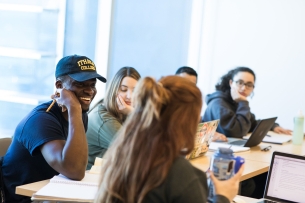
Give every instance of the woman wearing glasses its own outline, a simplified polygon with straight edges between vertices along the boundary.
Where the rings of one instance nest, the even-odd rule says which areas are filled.
[[[250,110],[249,103],[247,98],[252,95],[254,90],[256,77],[254,72],[250,68],[244,67],[238,67],[232,70],[231,70],[225,75],[221,77],[220,82],[215,86],[217,91],[211,94],[207,95],[206,100],[207,104],[207,108],[204,114],[203,119],[205,121],[220,119],[220,123],[217,131],[224,134],[228,137],[232,137],[241,138],[249,132],[253,131],[257,123],[255,116]],[[275,123],[271,130],[277,133],[291,134],[291,130],[284,129]]]

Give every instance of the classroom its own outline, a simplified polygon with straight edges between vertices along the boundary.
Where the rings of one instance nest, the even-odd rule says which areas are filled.
[[[101,104],[107,107],[111,100],[106,100],[111,91],[117,88],[114,83],[116,76],[120,86],[124,83],[123,68],[131,75],[126,83],[132,83],[131,91],[126,84],[125,97],[131,97],[139,82],[143,85],[142,91],[152,82],[149,78],[156,82],[158,88],[167,88],[166,84],[172,85],[170,76],[174,75],[179,67],[191,67],[196,73],[196,86],[200,91],[202,102],[199,113],[202,122],[220,119],[215,137],[220,133],[229,138],[236,137],[242,138],[247,134],[229,135],[233,128],[220,130],[224,124],[225,118],[204,115],[211,111],[206,101],[215,90],[215,86],[226,73],[238,67],[250,68],[255,74],[251,82],[240,78],[235,82],[235,72],[231,80],[233,85],[252,90],[242,99],[257,121],[276,117],[275,123],[268,133],[272,137],[290,140],[282,144],[266,143],[267,137],[259,141],[257,145],[242,149],[232,147],[235,156],[240,156],[245,159],[245,168],[239,180],[245,183],[253,179],[257,187],[263,187],[254,195],[243,195],[239,187],[236,202],[257,202],[263,195],[267,177],[274,151],[297,155],[305,155],[305,144],[295,144],[292,139],[296,126],[296,118],[305,111],[305,99],[303,79],[305,61],[303,55],[305,51],[305,0],[188,0],[148,1],[130,0],[126,1],[104,0],[46,0],[12,1],[0,0],[0,15],[1,25],[0,44],[1,72],[0,77],[4,84],[0,89],[0,158],[6,154],[7,147],[16,133],[16,129],[31,113],[34,108],[54,99],[55,105],[62,109],[64,118],[69,121],[70,107],[63,104],[69,100],[61,100],[60,95],[66,95],[68,99],[75,96],[64,90],[56,91],[63,85],[65,90],[64,71],[61,67],[55,70],[61,60],[73,55],[84,56],[78,59],[83,71],[91,71],[97,74],[85,82],[70,76],[73,80],[82,82],[81,86],[76,83],[77,95],[83,103],[81,120],[74,121],[83,123],[84,129],[75,128],[79,132],[87,135],[87,140],[82,143],[88,142],[89,158],[88,166],[76,166],[88,172],[95,163],[95,157],[103,156],[107,151],[108,145],[113,142],[112,137],[103,138],[109,143],[101,149],[95,147],[94,143],[101,142],[96,136],[100,131],[92,127],[104,125],[98,122],[91,123],[97,119]],[[136,116],[128,101],[123,101],[120,95],[116,109],[122,110],[123,114],[117,117],[115,135],[121,127],[129,133],[127,126],[133,125],[129,115]],[[206,153],[202,156],[190,160],[191,165],[205,173],[210,166],[212,157],[222,142],[213,139]],[[32,188],[19,184],[18,195],[30,197],[50,180]],[[64,169],[63,165],[51,166],[56,172],[70,174],[73,168]],[[35,157],[37,153],[52,153],[52,148],[43,149],[40,145],[41,152],[31,148],[29,155]],[[80,93],[80,88],[94,86],[87,97]],[[76,172],[71,179],[79,179],[82,175]],[[83,161],[88,158],[87,153],[80,153]],[[163,93],[156,89],[157,93],[167,98],[167,93]],[[279,124],[280,131],[270,132]],[[160,102],[164,105],[173,100],[168,99]],[[51,157],[45,158],[47,163],[54,161]],[[258,121],[247,132],[252,132]],[[240,124],[240,128],[245,127],[245,122]],[[147,109],[160,108],[155,105]],[[240,98],[240,97],[233,100],[238,103]],[[303,121],[301,132],[304,134]],[[110,111],[112,115],[116,115],[115,111]],[[73,148],[71,152],[75,153],[77,149]],[[23,143],[28,146],[33,143]],[[96,78],[96,82],[89,81]],[[152,100],[159,101],[157,97]],[[140,121],[143,117],[137,117]]]

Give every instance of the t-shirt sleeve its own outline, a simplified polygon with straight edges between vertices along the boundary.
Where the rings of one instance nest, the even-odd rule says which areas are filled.
[[[64,131],[63,127],[62,126],[58,120],[51,114],[41,113],[43,112],[38,112],[30,117],[28,120],[26,120],[20,136],[19,139],[23,146],[29,151],[32,156],[34,156],[38,153],[40,153],[39,148],[43,144],[53,140],[65,140]]]

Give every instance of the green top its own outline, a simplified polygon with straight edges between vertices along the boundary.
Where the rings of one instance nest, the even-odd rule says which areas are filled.
[[[96,157],[102,158],[116,134],[122,126],[122,125],[118,119],[109,113],[103,105],[98,105],[91,110],[88,116],[89,119],[88,124],[88,129],[86,133],[88,145],[88,162],[87,169],[90,169],[94,163]]]

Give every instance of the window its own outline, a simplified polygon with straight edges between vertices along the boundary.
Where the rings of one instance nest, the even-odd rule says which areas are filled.
[[[162,76],[169,75],[173,75],[179,67],[188,65],[188,47],[190,31],[190,23],[192,15],[192,1],[186,0],[170,0],[166,1],[160,0],[149,1],[129,0],[127,1],[114,1],[113,10],[111,45],[108,78],[110,79],[122,66],[131,66],[138,70],[141,76],[152,76],[158,79]]]
[[[39,104],[50,100],[50,95],[54,92],[55,72],[55,67],[58,60],[64,56],[75,54],[88,56],[95,62],[96,38],[96,30],[102,25],[97,25],[99,4],[100,1],[92,0],[69,0],[65,1],[61,0],[29,0],[25,1],[19,0],[0,0],[0,28],[2,32],[0,34],[0,80],[2,84],[0,87],[0,137],[8,137],[12,136],[17,125],[33,108]]]
[[[133,0],[128,1],[90,0],[29,0],[25,1],[19,0],[0,0],[0,59],[0,80],[4,84],[0,86],[0,137],[12,136],[17,125],[32,109],[40,103],[50,100],[50,96],[54,91],[54,72],[57,61],[64,56],[73,54],[86,55],[96,63],[98,71],[110,81],[111,77],[123,66],[134,66],[142,76],[152,76],[158,78],[165,75],[174,74],[178,67],[188,64],[188,53],[189,33],[192,9],[192,3],[188,0],[182,0],[178,3],[174,0],[165,2],[160,0],[149,2]],[[99,100],[103,95],[105,84],[98,83],[98,94],[95,100]]]
[[[0,80],[2,84],[0,88],[0,110],[1,114],[0,119],[0,137],[12,136],[16,126],[25,115],[35,106],[39,103],[49,100],[50,96],[54,89],[54,67],[57,57],[61,54],[57,51],[60,45],[61,31],[58,22],[64,20],[60,18],[61,6],[60,1],[51,0],[37,1],[32,0],[24,1],[12,0],[8,1],[0,0],[0,18],[1,22],[0,45]]]

